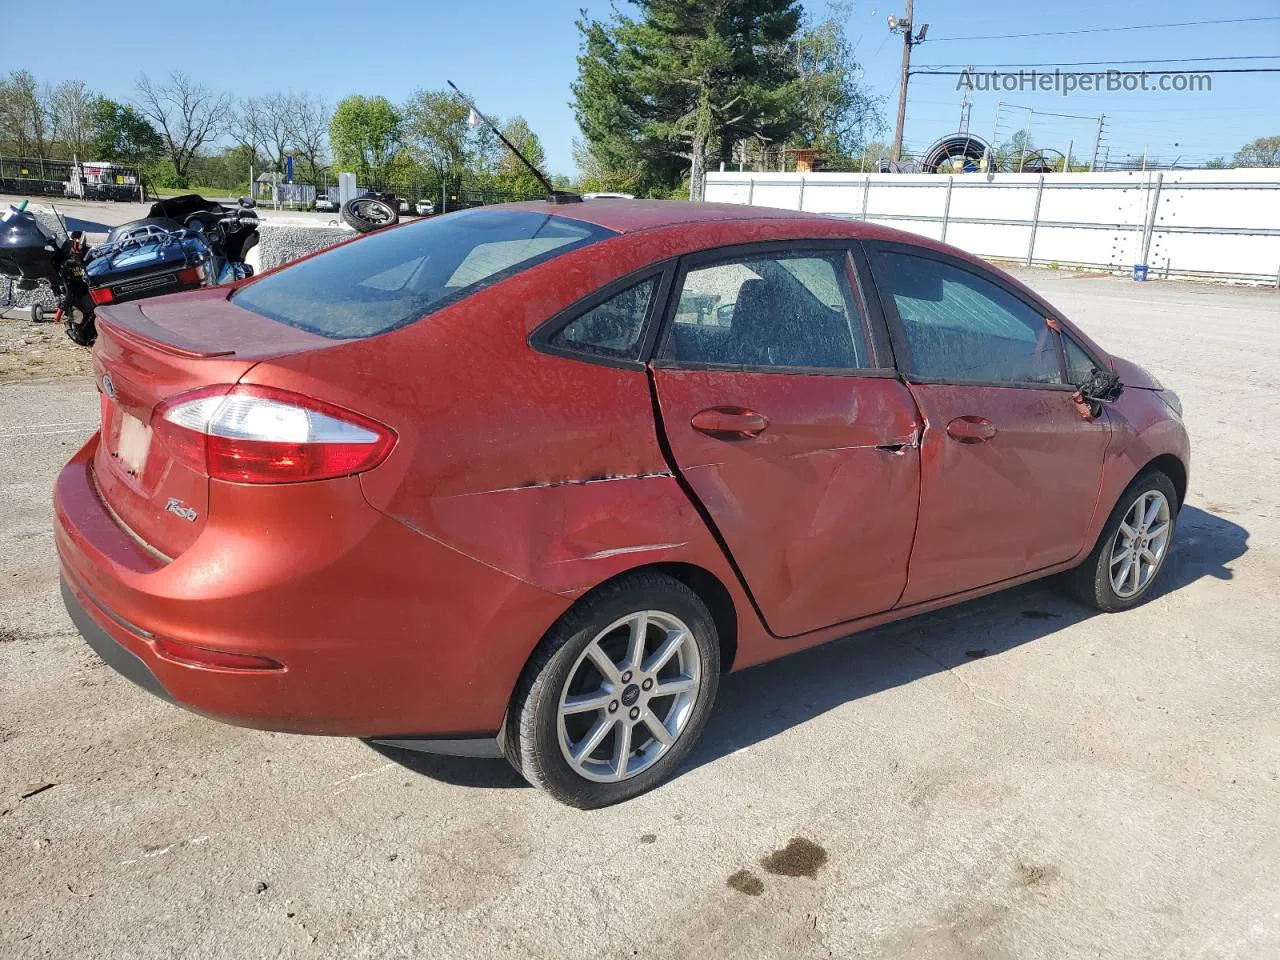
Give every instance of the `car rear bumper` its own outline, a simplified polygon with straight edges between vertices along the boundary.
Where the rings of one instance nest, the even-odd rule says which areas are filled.
[[[570,602],[471,560],[369,507],[354,479],[290,485],[290,490],[262,491],[262,510],[246,517],[243,491],[211,491],[209,520],[195,542],[176,559],[160,558],[137,541],[100,499],[93,479],[94,437],[66,465],[55,486],[55,533],[66,605],[80,633],[108,664],[146,690],[198,713],[233,724],[287,732],[414,740],[459,740],[493,736],[500,728],[512,689],[534,645]],[[156,646],[164,640],[278,661],[280,669],[226,669],[173,660]]]
[[[169,702],[173,700],[145,661],[113,638],[88,612],[85,604],[63,576],[61,580],[61,592],[65,606],[74,624],[81,635],[98,656],[118,673],[149,692]]]

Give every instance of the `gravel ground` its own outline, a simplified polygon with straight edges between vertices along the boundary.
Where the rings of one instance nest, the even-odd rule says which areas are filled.
[[[1191,489],[1161,596],[1125,615],[1095,616],[1046,585],[1031,585],[727,677],[705,738],[677,779],[641,799],[600,812],[570,811],[524,785],[503,763],[381,754],[356,741],[267,734],[218,725],[151,698],[106,668],[77,637],[59,602],[48,498],[57,469],[94,426],[97,399],[87,378],[0,385],[0,879],[0,957],[35,957],[722,957],[1043,958],[1272,958],[1280,956],[1280,598],[1280,512],[1276,508],[1280,437],[1272,427],[1280,382],[1280,298],[1269,292],[1032,273],[1024,275],[1107,347],[1143,362],[1182,395],[1194,447]]]

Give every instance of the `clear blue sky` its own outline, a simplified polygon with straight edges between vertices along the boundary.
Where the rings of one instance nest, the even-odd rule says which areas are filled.
[[[114,98],[127,99],[140,66],[154,77],[176,67],[239,96],[277,89],[312,90],[334,101],[349,93],[380,94],[398,102],[417,87],[440,88],[450,78],[474,96],[485,111],[503,117],[522,113],[542,139],[552,171],[572,172],[571,139],[577,132],[569,102],[578,44],[574,21],[583,5],[596,17],[608,15],[609,3],[562,0],[473,0],[464,4],[399,0],[357,5],[324,0],[302,5],[227,0],[211,4],[138,0],[109,8],[83,0],[44,5],[16,0],[0,0],[0,72],[22,67],[51,82],[77,77]],[[1091,60],[1280,54],[1280,21],[1011,40],[943,42],[944,38],[1280,14],[1276,0],[1229,0],[1221,5],[1179,0],[1029,4],[1024,0],[994,0],[977,5],[918,0],[915,21],[930,24],[927,42],[915,48],[915,63],[1065,62]],[[1158,158],[1228,156],[1243,143],[1263,135],[1280,135],[1280,74],[1214,77],[1212,93],[974,94],[971,130],[990,138],[998,99],[1052,112],[1107,117],[1112,159],[1145,149]],[[872,88],[886,98],[885,121],[892,124],[902,43],[885,28],[887,14],[901,14],[906,1],[862,2],[847,13],[848,32]],[[906,139],[917,150],[957,126],[960,98],[954,78],[912,77]],[[1035,116],[1032,141],[1062,150],[1073,137],[1077,157],[1091,147],[1095,121]],[[1026,112],[1006,112],[1001,140],[1025,122]],[[816,0],[805,5],[816,15],[826,15],[827,3]],[[160,42],[167,35],[181,38],[171,45]]]

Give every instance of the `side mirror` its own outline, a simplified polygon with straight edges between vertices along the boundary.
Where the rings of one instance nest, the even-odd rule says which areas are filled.
[[[1087,407],[1092,419],[1100,416],[1103,405],[1113,403],[1121,395],[1123,388],[1120,379],[1116,374],[1101,370],[1095,367],[1088,378],[1079,386],[1073,398],[1077,403]]]
[[[241,208],[252,209],[256,207],[256,202],[253,198],[246,196],[240,196],[238,202]]]
[[[735,303],[717,305],[715,313],[717,324],[723,326],[730,326],[732,323],[734,311],[736,307]]]

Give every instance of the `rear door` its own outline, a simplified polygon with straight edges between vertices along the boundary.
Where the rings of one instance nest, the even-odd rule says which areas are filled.
[[[996,275],[968,262],[910,245],[866,244],[893,340],[895,355],[924,417],[920,516],[903,605],[961,592],[1024,574],[1070,559],[1080,550],[1098,496],[1110,427],[1106,415],[1095,420],[1083,415],[1064,370],[1060,335],[1044,311]]]
[[[919,479],[918,424],[912,397],[890,368],[882,341],[878,351],[843,246],[778,244],[709,253],[681,262],[652,372],[663,426],[675,463],[730,552],[772,633],[795,635],[893,607],[904,587],[916,517]]]

